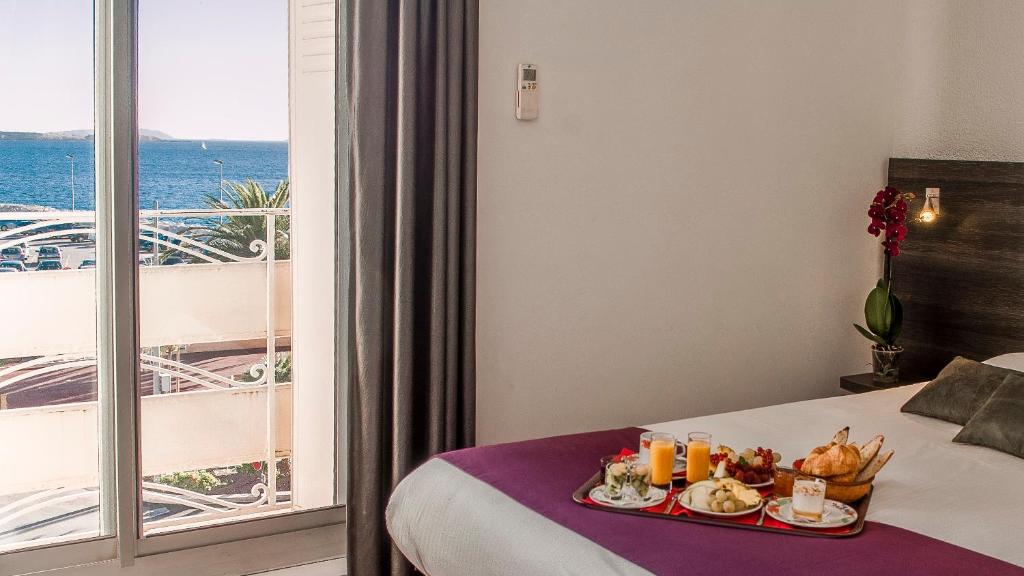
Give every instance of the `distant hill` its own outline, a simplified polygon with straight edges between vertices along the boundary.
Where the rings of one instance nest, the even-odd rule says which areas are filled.
[[[56,132],[48,132],[44,133],[34,132],[10,132],[0,131],[0,140],[93,140],[93,130],[89,129]],[[162,132],[156,130],[140,129],[140,141],[149,141],[175,140],[174,137]]]

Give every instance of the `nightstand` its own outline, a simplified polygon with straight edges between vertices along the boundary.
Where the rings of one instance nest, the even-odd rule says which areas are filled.
[[[872,373],[862,373],[864,374],[849,375],[840,377],[840,388],[849,393],[856,394],[887,389],[914,383],[910,381],[900,381],[896,383],[888,385],[882,385],[875,383],[872,379]]]

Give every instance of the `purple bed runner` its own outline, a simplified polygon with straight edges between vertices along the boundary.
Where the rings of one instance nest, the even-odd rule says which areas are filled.
[[[441,458],[538,513],[655,574],[701,574],[884,575],[1022,575],[1023,568],[907,530],[875,522],[867,522],[861,535],[841,539],[809,538],[617,514],[590,509],[573,502],[571,494],[596,471],[599,458],[638,444],[640,428],[627,428],[460,450],[443,454]]]

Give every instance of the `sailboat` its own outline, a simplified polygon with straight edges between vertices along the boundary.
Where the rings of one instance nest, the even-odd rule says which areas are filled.
[[[205,141],[201,143],[201,147],[203,150],[207,150],[207,146],[205,142]]]

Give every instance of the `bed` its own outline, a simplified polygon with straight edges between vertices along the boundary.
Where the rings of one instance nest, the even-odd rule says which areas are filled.
[[[851,543],[886,525],[899,528],[980,554],[964,561],[969,565],[987,557],[1004,561],[993,567],[1015,573],[1024,565],[1024,460],[987,448],[951,443],[961,426],[938,420],[899,412],[899,407],[925,384],[919,384],[871,393],[821,399],[648,425],[642,428],[671,432],[679,436],[696,429],[713,433],[713,441],[737,446],[769,446],[781,452],[787,461],[800,456],[844,425],[851,426],[851,439],[865,441],[878,432],[886,435],[886,446],[897,450],[893,459],[877,479],[864,533],[847,541]],[[431,576],[519,574],[649,574],[653,572],[587,536],[586,524],[574,526],[555,511],[556,496],[526,503],[489,477],[486,469],[470,474],[453,459],[434,458],[409,475],[394,491],[386,513],[389,530],[397,547],[419,570]],[[817,539],[754,533],[757,543],[767,545],[783,558],[796,541]],[[894,549],[887,552],[894,561],[905,555]],[[748,532],[710,526],[719,532]],[[647,523],[682,524],[641,518]],[[586,510],[590,514],[610,514]]]

